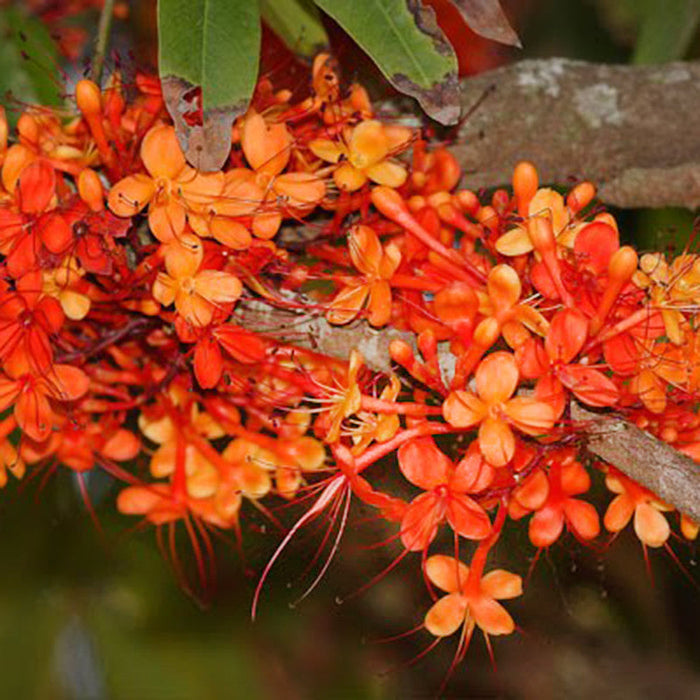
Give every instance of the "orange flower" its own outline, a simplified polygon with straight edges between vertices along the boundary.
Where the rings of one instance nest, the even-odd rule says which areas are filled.
[[[357,380],[364,363],[362,355],[357,350],[352,350],[350,356],[347,370],[346,385],[339,388],[328,388],[329,397],[319,399],[325,404],[329,404],[321,415],[316,427],[325,430],[324,442],[328,444],[338,441],[341,435],[341,427],[344,420],[360,410],[362,396]]]
[[[519,373],[513,354],[500,351],[491,354],[478,365],[475,376],[477,394],[464,390],[452,391],[443,404],[443,417],[456,428],[466,428],[479,425],[478,441],[482,453],[488,462],[494,466],[503,466],[511,460],[515,451],[515,438],[511,426],[529,435],[541,435],[553,427],[555,420],[554,409],[548,404],[529,397],[510,398],[516,390],[519,379]]]
[[[108,201],[109,207],[117,216],[132,217],[149,204],[148,220],[151,231],[161,242],[168,242],[180,236],[185,228],[187,213],[190,208],[200,211],[220,195],[223,185],[223,173],[202,174],[187,165],[173,127],[169,125],[160,125],[150,129],[143,139],[141,146],[141,157],[148,174],[133,174],[117,182],[109,192]]]
[[[352,192],[358,190],[369,181],[395,188],[403,185],[407,177],[407,172],[405,167],[390,160],[391,156],[409,145],[412,134],[408,128],[396,126],[387,126],[376,120],[366,120],[357,125],[346,137],[346,142],[338,142],[327,139],[317,139],[310,142],[309,147],[316,156],[327,162],[340,163],[333,173],[334,181],[340,189]]]
[[[544,336],[547,332],[549,324],[542,314],[529,304],[520,301],[522,286],[520,279],[515,269],[502,263],[492,268],[488,275],[486,291],[478,291],[479,303],[479,312],[485,316],[494,318],[497,322],[505,340],[511,348],[516,348],[530,337],[528,330]]]
[[[348,235],[348,242],[351,259],[356,268],[365,275],[364,279],[358,282],[351,282],[339,292],[330,304],[326,317],[329,322],[335,324],[345,324],[357,317],[363,307],[367,302],[369,323],[374,326],[382,326],[390,321],[392,296],[389,281],[400,264],[401,254],[398,248],[392,243],[382,248],[380,240],[372,228],[364,225],[357,225],[351,229]]]
[[[655,548],[663,546],[670,535],[670,529],[667,519],[662,515],[662,511],[672,511],[672,507],[659,500],[653,493],[626,477],[616,470],[609,468],[605,481],[608,488],[617,495],[609,505],[604,517],[604,524],[607,530],[614,533],[621,531],[629,522],[634,515],[634,529],[637,536],[644,545]]]
[[[157,301],[166,306],[174,303],[178,313],[194,326],[205,326],[210,323],[218,304],[233,303],[239,298],[242,288],[240,280],[233,275],[222,271],[205,269],[200,270],[204,254],[202,243],[198,237],[193,234],[183,234],[179,239],[166,246],[165,259],[166,272],[159,272],[153,286],[153,296]]]
[[[31,439],[40,442],[50,436],[55,420],[54,412],[49,399],[59,402],[75,401],[88,391],[89,380],[83,371],[73,366],[57,364],[38,377],[30,372],[26,359],[13,360],[6,363],[5,370],[8,376],[0,376],[0,413],[14,404],[14,414],[19,426]]]
[[[627,332],[607,340],[603,345],[606,360],[617,375],[631,377],[628,387],[630,393],[637,395],[645,407],[653,413],[661,414],[666,410],[668,386],[683,386],[687,379],[688,367],[683,357],[683,349],[667,342],[656,342],[645,340],[636,340]]]
[[[407,550],[414,551],[426,549],[435,537],[439,526],[445,519],[456,534],[469,539],[482,539],[491,533],[491,524],[488,516],[482,507],[466,494],[479,492],[488,486],[494,472],[473,450],[455,466],[435,444],[432,438],[419,438],[404,444],[398,449],[398,459],[401,472],[408,481],[425,491],[412,500],[406,509],[401,524],[401,539]]]
[[[528,211],[528,218],[545,217],[550,220],[558,244],[572,249],[578,231],[585,222],[576,221],[561,195],[552,189],[542,188],[537,191],[529,202]],[[534,247],[531,235],[531,224],[527,221],[506,232],[496,242],[496,250],[503,255],[510,256],[522,255],[533,251]]]
[[[560,537],[565,523],[579,539],[590,540],[597,536],[600,528],[598,513],[590,503],[571,497],[587,492],[590,487],[590,476],[581,463],[575,460],[574,450],[564,450],[549,460],[550,466],[547,479],[541,479],[544,472],[538,471],[533,473],[534,479],[528,485],[528,494],[523,493],[516,495],[520,504],[527,507],[528,502],[532,503],[540,500],[541,495],[545,496],[542,502],[535,505],[535,513],[529,524],[529,537],[535,547],[548,547]]]
[[[522,581],[520,576],[501,569],[495,569],[482,576],[476,567],[470,568],[453,557],[444,555],[435,555],[428,558],[425,564],[425,571],[428,578],[434,585],[449,594],[437,601],[426,614],[424,623],[427,630],[436,637],[445,637],[454,633],[463,626],[461,650],[466,648],[477,625],[486,635],[503,635],[513,633],[515,625],[510,615],[497,600],[514,598],[522,595]]]

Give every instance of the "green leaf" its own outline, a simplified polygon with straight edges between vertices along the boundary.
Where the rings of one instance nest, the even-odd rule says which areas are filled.
[[[218,170],[226,160],[231,146],[231,125],[234,119],[245,111],[255,88],[258,70],[261,30],[258,0],[158,0],[159,72],[166,104],[175,124],[179,139],[188,160],[201,170]],[[201,89],[202,125],[191,126],[184,116],[196,109],[196,88]]]
[[[648,64],[668,62],[682,59],[687,51],[694,36],[700,20],[700,0],[666,0],[662,2],[653,0],[647,2],[640,8],[642,12],[642,22],[632,61],[636,64]]]
[[[58,70],[59,61],[57,49],[46,27],[37,19],[28,15],[15,6],[0,8],[0,94],[4,101],[8,91],[17,102],[48,105],[60,105],[61,82]],[[8,118],[11,122],[15,122],[18,115],[9,110]]]
[[[315,0],[316,4],[333,18],[359,45],[372,59],[392,85],[399,90],[416,98],[428,115],[444,124],[455,123],[459,117],[459,88],[457,80],[457,60],[452,48],[437,24],[433,10],[422,6],[420,0]]]
[[[294,52],[308,57],[312,56],[321,48],[329,44],[329,40],[317,9],[310,0],[259,0],[263,19],[272,31]]]

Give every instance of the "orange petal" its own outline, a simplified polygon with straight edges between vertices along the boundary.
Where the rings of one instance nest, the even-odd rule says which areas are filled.
[[[570,499],[565,500],[563,507],[566,518],[572,531],[581,539],[588,540],[596,538],[600,531],[600,523],[598,514],[595,508],[588,502],[577,499]]]
[[[526,228],[521,225],[516,228],[508,231],[496,241],[495,246],[497,251],[501,254],[511,257],[526,254],[534,249]]]
[[[433,555],[426,560],[425,565],[425,573],[428,579],[436,586],[445,592],[452,593],[458,592],[466,583],[469,571],[469,567],[452,556],[442,555]]]
[[[531,217],[536,216],[543,216],[549,218],[552,223],[552,227],[556,236],[560,235],[569,223],[569,214],[561,194],[549,188],[540,188],[532,198],[529,205],[529,214]]]
[[[201,327],[209,325],[212,319],[215,308],[213,304],[198,294],[191,294],[178,291],[175,297],[175,305],[177,312],[193,325]]]
[[[344,145],[332,141],[327,139],[315,139],[308,143],[309,148],[315,156],[327,162],[338,163],[341,157],[347,154],[347,150]]]
[[[533,545],[540,548],[547,547],[554,543],[562,533],[564,522],[564,515],[561,508],[546,506],[535,513],[530,522],[529,527],[529,536]]]
[[[348,162],[343,162],[339,167],[334,170],[333,177],[336,184],[341,190],[352,192],[361,188],[368,180],[367,176],[361,171]]]
[[[16,400],[22,389],[22,382],[10,379],[0,375],[0,412],[2,412],[9,408]]]
[[[452,470],[452,462],[437,446],[432,438],[426,437],[409,441],[401,446],[398,451],[399,468],[406,479],[416,486],[424,490],[431,490],[440,485],[447,484],[448,478]]]
[[[44,393],[36,389],[27,388],[19,394],[15,405],[14,412],[18,425],[26,435],[37,442],[41,442],[49,437],[53,428],[54,415],[50,405]]]
[[[623,493],[615,497],[608,507],[603,520],[605,526],[608,531],[615,533],[621,531],[629,522],[635,510],[634,504],[632,500],[627,494]]]
[[[489,635],[503,635],[513,633],[515,626],[513,619],[503,606],[488,596],[482,596],[470,600],[469,605],[471,611],[475,622],[483,632]]]
[[[222,271],[212,270],[203,270],[196,277],[196,289],[197,293],[212,303],[233,303],[238,299],[242,291],[242,285],[240,280],[234,275]]]
[[[456,632],[465,621],[465,617],[467,613],[467,602],[465,597],[457,593],[453,593],[438,600],[430,609],[426,615],[424,620],[424,624],[427,630],[436,637],[441,637],[448,636]]]
[[[122,179],[111,188],[108,197],[108,206],[115,215],[122,217],[130,217],[135,215],[143,209],[151,200],[155,193],[155,182],[145,174],[135,174]]]
[[[237,168],[225,173],[225,183],[221,196],[212,204],[211,209],[214,213],[231,217],[248,215],[256,211],[263,203],[265,196],[264,192],[254,181],[255,173],[245,168]]]
[[[166,271],[176,280],[194,276],[199,268],[204,256],[203,244],[197,235],[190,233],[186,233],[164,246],[163,245]]]
[[[351,258],[356,268],[365,274],[370,275],[378,275],[379,266],[383,255],[383,249],[380,241],[375,231],[371,227],[363,225],[358,225],[351,228],[348,235],[348,246]]]
[[[406,168],[400,164],[385,160],[367,168],[364,171],[368,178],[377,184],[397,188],[404,184],[408,175]]]
[[[451,392],[443,404],[442,411],[444,419],[453,426],[459,428],[465,428],[475,425],[485,418],[487,411],[487,407],[477,396],[470,392],[462,390]]]
[[[248,248],[252,241],[252,236],[248,229],[238,221],[220,216],[215,216],[211,221],[209,225],[209,229],[212,236],[218,241],[224,245],[234,250],[244,250]]]
[[[124,429],[117,429],[106,441],[100,450],[100,454],[109,459],[117,461],[127,461],[135,458],[141,450],[141,443],[134,433]]]
[[[333,324],[342,325],[347,323],[356,318],[363,306],[369,294],[369,286],[364,284],[353,286],[348,286],[342,289],[336,296],[330,304],[326,316],[327,321]]]
[[[390,321],[392,312],[392,296],[390,284],[384,280],[379,280],[369,286],[369,297],[367,307],[369,313],[368,320],[373,327],[380,327],[385,325]]]
[[[148,172],[155,178],[161,177],[172,180],[176,178],[186,166],[186,161],[180,146],[173,126],[167,125],[152,127],[145,136],[141,145],[141,157]]]
[[[512,573],[502,569],[495,569],[483,576],[481,580],[481,590],[488,596],[495,599],[511,599],[522,595],[522,578],[518,575]]]
[[[79,368],[69,365],[55,364],[45,381],[46,392],[53,398],[60,401],[73,401],[83,396],[88,390],[90,381],[87,375]]]
[[[507,401],[513,394],[518,384],[519,378],[519,373],[514,356],[510,352],[498,351],[487,356],[479,365],[475,373],[476,388],[479,396],[486,404],[491,405]]]
[[[154,485],[149,487],[143,486],[131,486],[124,489],[120,492],[117,498],[117,508],[122,514],[137,515],[144,515],[155,508],[164,504],[165,500],[165,485]]]
[[[427,492],[416,497],[407,507],[401,522],[400,536],[403,545],[409,551],[418,551],[425,550],[436,536],[439,524],[442,518],[440,500],[431,492]]]
[[[467,539],[479,540],[488,536],[491,531],[491,522],[485,510],[469,497],[463,494],[451,494],[447,501],[446,517],[454,532]]]
[[[152,289],[152,294],[155,300],[164,306],[169,306],[174,303],[177,287],[174,279],[165,273],[159,272],[155,280]]]
[[[186,211],[182,203],[178,201],[175,197],[170,197],[163,203],[151,202],[148,213],[148,220],[151,231],[158,240],[165,243],[169,242],[180,237],[185,228],[186,222]]]
[[[44,160],[37,160],[24,167],[20,174],[18,184],[18,200],[21,211],[29,215],[40,214],[46,210],[55,194],[56,176],[54,168]]]
[[[178,195],[185,201],[187,209],[202,213],[208,213],[214,203],[219,201],[224,185],[224,174],[220,172],[201,173],[187,166],[179,176],[177,184]]]
[[[572,391],[581,401],[589,405],[602,407],[615,405],[619,399],[619,391],[613,382],[599,371],[582,365],[568,365],[558,370],[557,375],[562,384]]]
[[[252,223],[252,231],[255,236],[264,240],[268,240],[274,237],[279,229],[282,221],[282,215],[278,212],[272,211],[254,216]]]
[[[549,331],[545,340],[545,349],[551,361],[567,364],[577,356],[584,344],[588,335],[589,320],[580,312],[574,309],[564,309],[556,314],[551,322]]]
[[[630,381],[629,387],[631,392],[638,395],[645,407],[650,411],[654,413],[664,413],[667,403],[666,388],[664,384],[651,369],[644,369]]]
[[[664,545],[670,535],[670,528],[667,520],[662,513],[648,503],[641,503],[635,508],[634,523],[635,532],[640,540],[649,547],[660,547]]]
[[[520,431],[533,436],[542,435],[551,430],[555,421],[555,409],[548,404],[529,397],[516,397],[505,404],[504,411],[510,422]]]
[[[529,510],[537,510],[543,506],[549,495],[549,481],[545,473],[540,469],[536,469],[518,486],[514,492],[514,497],[518,503]]]
[[[292,138],[284,123],[268,124],[263,117],[251,108],[244,117],[241,138],[241,144],[246,159],[254,170],[270,175],[276,175],[283,171],[289,161],[291,153],[291,146]]]
[[[494,468],[484,460],[476,442],[472,442],[465,455],[456,466],[454,471],[449,481],[450,490],[459,493],[478,493],[489,486],[495,475]]]
[[[389,144],[382,123],[377,120],[365,120],[354,128],[348,146],[350,164],[359,169],[364,169],[380,162],[389,155]]]
[[[274,179],[272,188],[277,195],[282,198],[282,206],[307,212],[317,205],[325,197],[326,189],[324,181],[310,173],[296,172],[281,175]]]
[[[486,418],[481,424],[478,435],[479,447],[486,460],[492,465],[496,467],[501,467],[506,465],[513,457],[515,450],[515,438],[508,424],[501,420],[493,418]]]

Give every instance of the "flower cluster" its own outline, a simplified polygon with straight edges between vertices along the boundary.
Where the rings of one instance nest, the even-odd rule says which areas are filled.
[[[486,635],[509,634],[516,624],[498,601],[522,594],[520,576],[486,566],[503,530],[526,520],[533,548],[549,547],[567,532],[586,543],[600,536],[601,518],[586,496],[598,471],[613,494],[602,521],[605,531],[618,534],[633,519],[635,533],[647,548],[666,544],[673,507],[611,465],[590,459],[570,412],[571,403],[617,412],[695,460],[700,460],[700,324],[700,256],[687,252],[672,260],[621,246],[616,221],[595,204],[595,186],[583,181],[566,193],[540,186],[534,165],[520,162],[514,172],[512,193],[499,189],[486,200],[459,186],[461,167],[446,147],[432,147],[419,131],[380,120],[361,85],[341,87],[328,54],[314,61],[308,96],[297,100],[262,79],[248,110],[232,127],[233,149],[223,170],[203,173],[186,162],[156,79],[141,74],[128,92],[115,73],[104,90],[86,79],[78,84],[71,117],[33,106],[22,114],[11,142],[3,113],[0,150],[0,486],[31,469],[57,464],[78,474],[102,469],[118,483],[117,509],[161,528],[185,527],[198,565],[195,581],[176,562],[186,587],[207,586],[212,530],[231,530],[241,538],[240,520],[254,507],[274,519],[270,504],[318,495],[284,541],[310,521],[362,501],[393,526],[404,555],[413,555],[435,601],[425,615],[424,628],[439,640],[460,630],[459,659],[477,626]],[[697,536],[697,525],[683,515],[679,529],[687,539]],[[294,326],[311,323],[316,331],[310,340]],[[377,328],[390,342],[375,344]]]

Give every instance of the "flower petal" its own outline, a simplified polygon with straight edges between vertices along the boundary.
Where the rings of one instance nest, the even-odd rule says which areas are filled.
[[[517,386],[519,378],[519,371],[514,357],[510,352],[498,351],[487,356],[478,366],[475,373],[476,388],[479,396],[486,404],[492,405],[507,401],[513,394]]]
[[[406,479],[416,486],[424,490],[431,490],[440,485],[447,484],[449,476],[453,468],[452,462],[437,446],[432,438],[426,437],[412,440],[400,446],[398,450],[398,461],[400,470]]]
[[[481,596],[474,599],[470,599],[469,606],[475,622],[483,632],[489,635],[503,635],[512,633],[515,629],[515,625],[513,619],[503,606],[490,597],[486,596]]]
[[[424,624],[427,630],[436,637],[443,637],[448,636],[456,632],[465,621],[465,617],[467,612],[467,602],[465,597],[457,593],[453,593],[442,598],[432,605],[425,617]]]
[[[425,573],[428,579],[436,586],[442,590],[449,593],[459,592],[466,583],[469,571],[469,567],[452,556],[442,555],[433,555],[428,558],[425,563]]]
[[[171,180],[175,179],[186,166],[186,160],[180,147],[173,125],[160,125],[150,129],[143,139],[140,152],[144,165],[149,173],[156,178],[165,178]]]
[[[460,390],[451,392],[443,404],[442,409],[443,416],[447,422],[454,427],[461,428],[469,427],[477,424],[485,418],[487,411],[487,407],[476,395],[471,392]]]
[[[667,520],[662,513],[648,503],[641,503],[635,508],[634,523],[635,532],[640,540],[645,544],[650,547],[656,548],[664,545],[670,535],[670,528]]]
[[[151,200],[155,193],[155,184],[153,179],[143,174],[134,174],[119,181],[109,190],[108,201],[109,207],[114,214],[120,217],[130,217],[135,215],[143,209]]]
[[[486,418],[481,424],[478,435],[479,447],[486,460],[492,465],[496,467],[501,467],[506,465],[513,457],[515,450],[515,438],[508,424],[501,420],[493,418]]]
[[[522,578],[518,575],[512,573],[502,569],[494,569],[483,576],[481,580],[481,587],[483,592],[490,597],[496,599],[511,599],[522,595]]]

